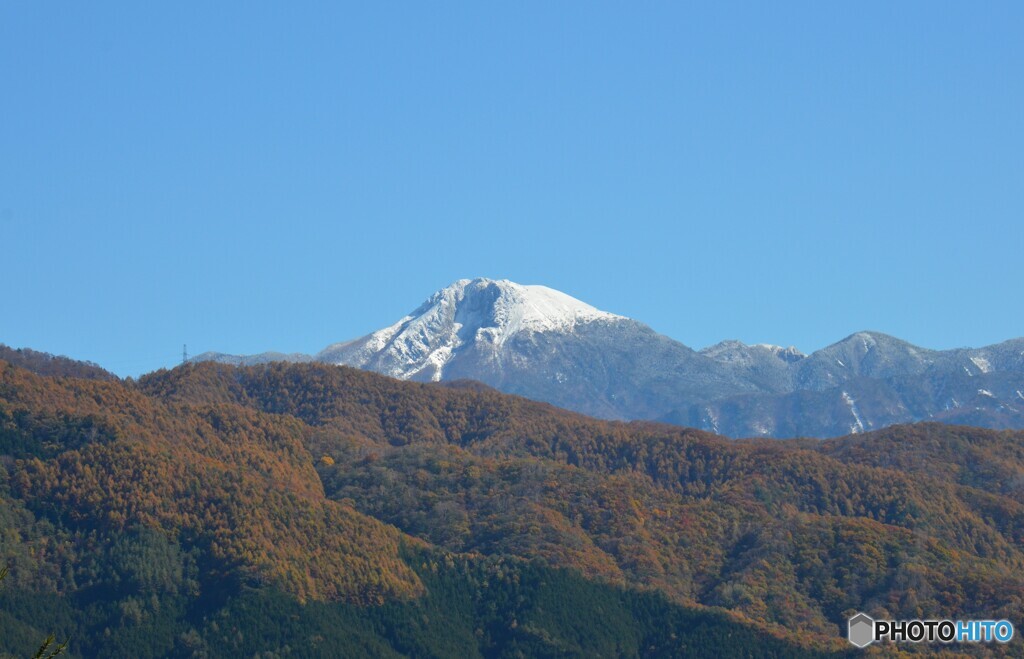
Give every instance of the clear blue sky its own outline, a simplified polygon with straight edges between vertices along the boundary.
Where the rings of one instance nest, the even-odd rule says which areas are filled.
[[[695,348],[728,338],[817,349],[862,328],[884,331],[932,348],[979,345],[1023,335],[1024,161],[1024,2],[587,3],[583,2],[483,3],[56,2],[9,0],[0,4],[0,272],[3,282],[0,342],[94,360],[122,374],[136,374],[179,361],[183,342],[194,352],[314,351],[391,323],[455,278],[482,276],[549,285],[607,310],[631,316]]]

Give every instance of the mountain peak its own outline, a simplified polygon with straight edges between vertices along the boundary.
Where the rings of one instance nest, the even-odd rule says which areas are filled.
[[[455,309],[455,321],[465,328],[474,327],[487,333],[493,342],[501,343],[520,331],[558,331],[571,330],[576,324],[602,319],[611,320],[624,318],[600,310],[560,291],[542,285],[522,285],[506,279],[497,280],[477,278],[459,280],[439,291],[413,313],[413,317],[430,313],[435,307],[452,305]]]
[[[598,309],[562,292],[541,285],[523,285],[504,279],[475,278],[459,280],[436,292],[418,308],[391,326],[377,331],[357,341],[330,346],[317,357],[323,361],[369,367],[394,377],[439,380],[445,366],[459,350],[472,346],[478,349],[496,352],[511,338],[523,332],[570,332],[579,325],[600,321],[616,321],[628,319]]]
[[[870,347],[880,344],[912,345],[907,342],[885,333],[871,330],[863,330],[854,333],[846,337],[833,345],[838,345],[854,343]]]

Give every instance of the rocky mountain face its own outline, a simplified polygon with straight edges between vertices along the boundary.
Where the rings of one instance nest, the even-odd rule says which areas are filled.
[[[726,341],[698,351],[660,334],[640,322],[600,310],[551,288],[484,279],[460,280],[430,297],[424,304],[394,324],[356,340],[331,345],[315,356],[273,353],[244,357],[209,352],[195,359],[243,365],[279,361],[317,361],[366,369],[401,379],[420,381],[477,380],[500,390],[599,417],[611,419],[652,419],[692,426],[732,436],[839,436],[898,423],[932,419],[995,428],[1024,428],[1024,338],[978,349],[928,350],[877,332],[859,332],[807,356],[794,348]]]

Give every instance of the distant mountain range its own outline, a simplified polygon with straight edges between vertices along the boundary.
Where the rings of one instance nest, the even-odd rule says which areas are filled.
[[[353,366],[402,379],[418,381],[478,380],[494,388],[601,418],[659,420],[737,437],[839,436],[911,421],[932,420],[993,428],[1024,428],[1024,338],[978,349],[928,350],[877,332],[859,332],[808,356],[793,348],[725,341],[697,352],[635,320],[601,311],[568,295],[543,286],[525,286],[505,280],[460,280],[434,294],[421,306],[392,325],[355,340],[333,344],[316,355],[268,353],[251,356],[204,353],[193,360],[249,365],[274,361],[319,362]]]

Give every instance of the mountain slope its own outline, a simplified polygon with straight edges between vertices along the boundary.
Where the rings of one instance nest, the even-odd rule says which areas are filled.
[[[295,414],[315,429],[310,440],[313,453],[330,457],[317,466],[327,495],[350,503],[358,510],[451,551],[542,558],[550,565],[570,566],[595,579],[655,588],[682,602],[722,606],[765,624],[834,636],[850,610],[947,611],[963,605],[963,591],[974,606],[1013,616],[1024,584],[1016,573],[1024,564],[1024,511],[1018,491],[947,479],[943,465],[957,465],[956,453],[930,438],[948,427],[926,424],[895,435],[871,434],[823,443],[764,441],[733,442],[702,432],[652,424],[602,422],[496,392],[479,392],[402,382],[344,368],[277,364],[251,369],[181,369],[148,377],[140,384],[152,395],[167,400],[231,399],[267,412]],[[1014,458],[1024,440],[1021,434],[965,429],[958,430],[987,458],[976,469],[1019,479],[1020,466]],[[886,436],[906,438],[906,450],[931,467],[928,472],[886,464]]]
[[[302,424],[234,405],[167,406],[117,382],[107,383],[70,379],[58,384],[0,362],[0,452],[23,459],[11,481],[12,492],[31,509],[59,511],[60,520],[71,529],[98,527],[122,533],[139,524],[208,548],[210,560],[223,567],[240,568],[252,578],[271,583],[300,597],[370,601],[418,593],[421,587],[410,569],[397,558],[400,536],[391,528],[327,499],[305,450]],[[304,552],[309,544],[324,550],[314,555]]]
[[[140,384],[39,376],[0,360],[0,562],[13,568],[0,593],[0,653],[25,654],[46,629],[72,639],[72,656],[249,656],[273,651],[311,656],[582,656],[653,653],[716,656],[725,649],[750,656],[820,656],[835,640],[818,638],[818,648],[735,615],[705,609],[658,592],[641,592],[603,570],[599,552],[571,546],[572,526],[536,519],[564,558],[546,566],[534,558],[530,531],[509,529],[493,551],[454,553],[402,532],[381,519],[355,509],[355,500],[335,490],[328,497],[316,469],[344,468],[346,448],[389,447],[394,441],[440,450],[455,426],[469,422],[483,438],[503,407],[508,421],[519,426],[521,409],[563,414],[545,406],[501,395],[405,383],[349,369],[310,365],[236,370],[210,364],[147,376]],[[415,411],[431,409],[435,394],[473,419],[450,416],[439,426]],[[332,422],[307,424],[327,409]],[[375,482],[371,489],[386,492],[386,482]],[[435,512],[451,520],[443,504]]]

